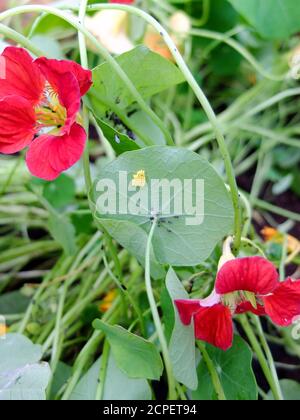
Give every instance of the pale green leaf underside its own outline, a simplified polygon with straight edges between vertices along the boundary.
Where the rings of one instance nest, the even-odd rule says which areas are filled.
[[[169,269],[166,280],[166,286],[173,303],[175,314],[175,323],[169,346],[170,357],[172,362],[173,370],[175,378],[181,383],[193,390],[197,388],[198,382],[196,368],[196,359],[195,344],[194,327],[193,323],[189,326],[184,326],[180,320],[174,301],[177,299],[189,299],[189,296],[172,268]]]
[[[5,339],[0,339],[0,400],[46,400],[45,391],[51,376],[51,372],[48,363],[40,362],[42,355],[42,351],[40,346],[32,344],[27,338],[19,334],[8,334]]]
[[[117,202],[123,195],[118,188],[119,171],[127,171],[129,182],[138,171],[145,170],[147,181],[150,185],[152,179],[167,180],[179,179],[183,184],[180,192],[175,194],[173,190],[170,197],[171,207],[177,197],[184,194],[184,180],[190,179],[195,182],[200,179],[204,181],[204,204],[202,212],[199,216],[204,218],[202,224],[194,226],[187,225],[187,219],[190,215],[185,212],[184,207],[181,214],[171,212],[156,229],[153,238],[153,248],[155,257],[158,263],[176,266],[192,266],[200,263],[209,257],[217,244],[225,236],[232,233],[233,227],[233,211],[231,199],[223,181],[212,166],[204,159],[193,152],[177,148],[156,146],[124,154],[98,173],[98,179],[109,179],[114,181],[116,186]],[[109,224],[110,232],[115,239],[125,246],[129,243],[137,242],[138,230],[142,239],[149,233],[151,226],[151,216],[153,211],[150,199],[148,208],[143,209],[145,214],[141,215],[123,214],[105,214],[105,210],[98,206],[96,214],[105,224]],[[127,231],[123,231],[120,239],[117,227],[119,221],[129,223]],[[93,202],[96,203],[100,195],[97,191],[97,180],[93,190]],[[130,251],[140,259],[142,254],[135,252],[132,245]],[[141,243],[140,251],[144,253],[144,239]],[[193,189],[192,198],[196,202],[196,194]],[[136,229],[132,230],[129,227],[136,224]],[[135,192],[128,193],[131,197]],[[167,207],[168,202],[162,204]]]

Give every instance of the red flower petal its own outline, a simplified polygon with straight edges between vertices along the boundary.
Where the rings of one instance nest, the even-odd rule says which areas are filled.
[[[278,285],[278,274],[274,265],[267,260],[261,257],[248,257],[233,260],[228,262],[222,267],[217,276],[216,285],[216,290],[218,294],[226,294],[238,291],[246,291],[254,293],[257,295],[266,295],[271,293]]]
[[[66,108],[67,112],[67,120],[62,128],[63,133],[67,133],[76,120],[77,115],[80,110],[81,98],[79,86],[77,80],[73,74],[69,72],[60,74],[54,67],[50,65],[47,67],[48,60],[43,58],[43,63],[40,67],[46,79],[58,96],[60,104]]]
[[[36,60],[37,64],[43,72],[44,74],[49,75],[49,72],[56,73],[60,75],[67,73],[72,73],[79,85],[81,97],[85,95],[93,84],[92,79],[92,72],[85,69],[77,63],[72,61],[62,60],[49,59],[42,57]]]
[[[24,49],[15,47],[7,47],[1,55],[4,59],[5,63],[5,78],[0,78],[0,98],[11,95],[17,95],[30,101],[34,104],[38,103],[41,97],[44,88],[45,82],[44,78],[38,66],[34,62],[32,57]]]
[[[230,309],[221,304],[218,304],[209,308],[201,308],[197,313],[194,318],[195,326],[195,335],[197,339],[204,341],[217,347],[225,351],[229,349],[232,345],[233,339],[233,323],[231,314]]]
[[[269,296],[263,297],[266,312],[270,317],[274,323],[280,326],[286,327],[292,324],[294,319],[300,315],[300,280],[295,281],[288,279],[277,287],[273,294]]]
[[[200,300],[193,300],[189,299],[183,300],[184,299],[180,300],[175,300],[175,303],[181,320],[184,325],[190,325],[191,323],[192,318],[200,309],[201,308],[200,304]]]
[[[36,139],[30,146],[26,159],[29,170],[35,176],[50,181],[55,179],[64,171],[68,169],[80,160],[81,157],[84,150],[86,139],[86,132],[81,126],[75,123],[71,128],[70,133],[62,136],[43,135]]]
[[[35,122],[36,124],[35,115],[31,103],[27,101],[27,100],[17,96],[8,96],[0,101],[0,152],[6,154],[12,154],[20,151],[30,144],[34,137],[35,133]]]
[[[262,316],[266,315],[265,309],[264,306],[258,304],[257,307],[258,308],[254,308],[250,302],[244,302],[239,305],[238,306],[235,312],[237,314],[243,314],[247,312],[250,312],[258,316]]]

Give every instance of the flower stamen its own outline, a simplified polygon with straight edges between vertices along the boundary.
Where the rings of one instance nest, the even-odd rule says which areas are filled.
[[[65,107],[61,105],[57,93],[48,82],[46,82],[45,89],[43,93],[42,99],[39,105],[35,107],[35,111],[37,119],[37,128],[42,129],[46,127],[60,128],[64,125],[67,118],[67,112]]]

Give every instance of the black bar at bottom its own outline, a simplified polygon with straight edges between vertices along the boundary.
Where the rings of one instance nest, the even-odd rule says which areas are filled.
[[[137,401],[115,401],[111,402],[101,401],[100,413],[106,416],[123,416],[129,418],[134,418],[141,415],[148,416],[160,416],[167,415],[194,416],[200,413],[199,401],[198,403],[190,401],[184,401],[180,402],[176,401],[172,402],[171,401],[165,402]]]

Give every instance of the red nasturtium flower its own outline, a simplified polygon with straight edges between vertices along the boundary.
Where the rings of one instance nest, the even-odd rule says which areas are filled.
[[[78,64],[71,61],[49,59],[42,57],[34,60],[25,49],[14,47],[7,47],[1,55],[2,60],[5,64],[5,78],[0,78],[0,153],[11,154],[18,152],[25,148],[29,147],[26,159],[30,172],[37,177],[47,180],[53,180],[76,163],[82,155],[86,141],[86,133],[80,122],[80,115],[81,97],[86,94],[92,84],[92,72],[84,69]]]
[[[251,312],[259,316],[268,315],[276,325],[285,327],[291,325],[296,317],[300,315],[300,280],[294,281],[289,278],[283,282],[279,282],[279,276],[275,267],[272,263],[261,257],[247,257],[234,259],[225,263],[218,273],[214,292],[209,298],[202,300],[175,300],[182,323],[188,326],[194,320],[196,338],[207,342],[225,351],[232,346],[234,330],[232,317],[236,314]]]

